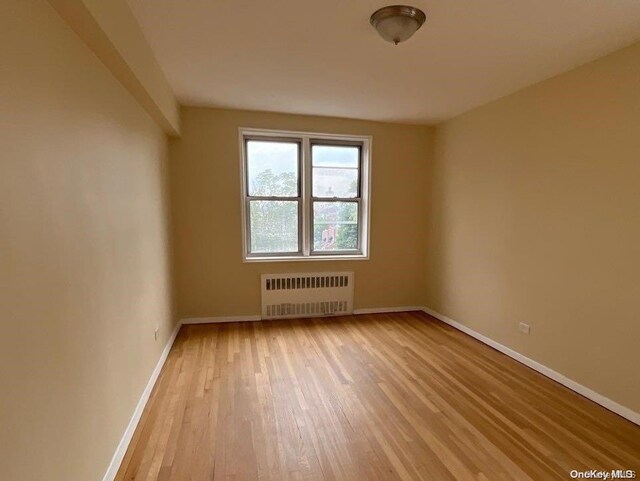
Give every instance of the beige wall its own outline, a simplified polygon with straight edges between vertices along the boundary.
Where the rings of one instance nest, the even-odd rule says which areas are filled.
[[[180,317],[197,317],[260,314],[260,274],[276,272],[303,272],[353,270],[356,274],[355,306],[359,308],[420,305],[423,297],[424,283],[426,192],[424,185],[430,159],[432,130],[426,127],[410,126],[330,118],[195,108],[183,108],[182,113],[182,138],[171,140],[171,182],[176,264],[176,285]],[[242,244],[238,129],[244,127],[368,135],[373,135],[370,260],[255,263],[242,263]]]
[[[113,74],[137,100],[142,107],[171,135],[177,135],[179,131],[179,106],[174,94],[126,0],[48,0],[60,15]]]
[[[427,305],[485,335],[640,413],[640,235],[640,44],[636,45],[477,109],[437,127],[436,160],[430,192]],[[518,331],[519,320],[531,324],[531,334],[527,337]]]
[[[0,103],[0,367],[0,478],[12,481],[100,481],[173,328],[169,268],[166,141],[164,134],[132,97],[65,24],[45,0],[3,0],[0,15]],[[153,341],[155,324],[160,326],[159,340]]]

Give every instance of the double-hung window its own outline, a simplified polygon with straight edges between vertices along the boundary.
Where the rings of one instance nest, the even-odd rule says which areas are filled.
[[[246,129],[240,129],[242,172],[242,196],[244,259],[248,261],[318,259],[354,259],[367,258],[368,252],[369,208],[370,137]]]

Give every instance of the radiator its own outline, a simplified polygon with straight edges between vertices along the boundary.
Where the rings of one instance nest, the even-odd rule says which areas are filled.
[[[353,312],[353,296],[354,272],[343,272],[333,273],[321,272],[323,273],[289,274],[265,274],[261,276],[262,314],[262,319],[326,316],[348,314]]]

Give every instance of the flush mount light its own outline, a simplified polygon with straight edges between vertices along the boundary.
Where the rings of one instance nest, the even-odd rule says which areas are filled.
[[[373,13],[370,18],[370,23],[378,32],[384,40],[397,44],[408,39],[422,26],[426,19],[424,12],[417,8],[409,6],[399,5],[394,5],[381,8]]]

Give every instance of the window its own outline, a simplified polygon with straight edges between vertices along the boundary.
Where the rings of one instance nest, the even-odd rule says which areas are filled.
[[[369,173],[370,137],[365,137],[240,129],[242,156],[242,190],[244,237],[244,259],[248,261],[278,260],[367,258],[368,244]]]

